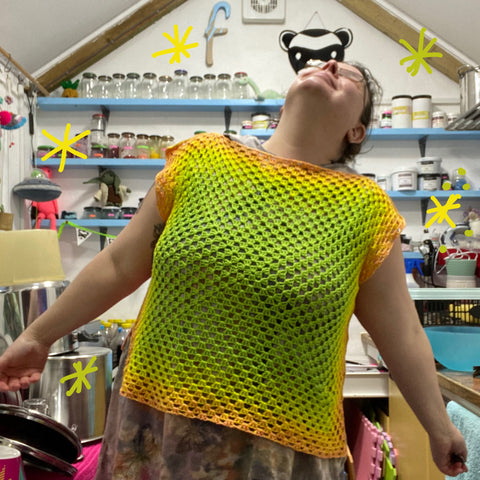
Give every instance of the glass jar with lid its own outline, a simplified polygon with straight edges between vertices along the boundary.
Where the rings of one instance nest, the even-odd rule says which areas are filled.
[[[119,158],[120,150],[120,135],[117,133],[108,133],[107,138],[108,136],[108,158]]]
[[[203,97],[203,80],[201,76],[192,76],[191,78],[190,76],[187,92],[188,90],[188,98],[196,100],[204,98]]]
[[[233,89],[232,94],[233,98],[238,99],[246,99],[250,98],[248,87],[248,76],[246,72],[237,72],[234,74]]]
[[[215,97],[218,99],[227,99],[231,98],[232,92],[232,88],[231,75],[227,73],[222,73],[218,75],[218,78],[215,85]]]
[[[97,131],[95,130],[100,130],[104,133],[105,133],[107,125],[107,120],[105,115],[104,114],[96,113],[98,114],[93,114],[91,119],[90,130]]]
[[[111,97],[111,98],[115,99],[119,99],[124,98],[124,94],[122,90],[122,85],[126,78],[124,74],[120,73],[114,73],[112,76]]]
[[[140,98],[151,99],[156,98],[157,77],[155,73],[149,72],[145,72],[143,76],[140,86]]]
[[[186,97],[187,93],[187,78],[188,71],[181,69],[177,69],[179,70],[175,70],[172,84],[172,88],[173,98],[181,99]]]
[[[151,135],[149,136],[150,144],[150,158],[152,158],[156,159],[161,158],[161,136],[157,135]]]
[[[157,98],[161,99],[165,99],[173,97],[172,96],[172,77],[167,75],[162,75],[158,77]]]
[[[97,82],[94,88],[94,96],[97,98],[111,98],[112,90],[112,77],[105,75],[99,75],[97,81]]]
[[[165,158],[165,150],[169,147],[173,145],[174,145],[175,141],[173,136],[169,135],[165,136],[161,136],[161,157],[159,158]]]
[[[140,93],[139,91],[140,77],[139,73],[131,72],[126,74],[127,75],[125,80],[122,85],[122,91],[124,98],[139,98]]]
[[[135,158],[135,134],[131,132],[123,132],[120,141],[120,158],[129,159]]]
[[[150,158],[150,145],[149,136],[146,134],[138,134],[136,138],[135,149],[136,154],[136,158],[141,159],[146,159]]]
[[[95,92],[94,94],[94,89],[97,82],[97,78],[95,74],[90,72],[84,72],[80,80],[79,85],[78,91],[80,97],[85,98],[94,98]]]
[[[208,73],[203,76],[203,86],[204,98],[210,100],[215,98],[215,91],[216,75],[214,74]]]

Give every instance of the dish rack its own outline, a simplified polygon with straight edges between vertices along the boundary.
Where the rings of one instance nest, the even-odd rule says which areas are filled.
[[[443,288],[433,289],[425,288],[427,289],[412,289],[411,293],[420,321],[423,326],[447,325],[455,325],[480,326],[480,288],[458,289]]]

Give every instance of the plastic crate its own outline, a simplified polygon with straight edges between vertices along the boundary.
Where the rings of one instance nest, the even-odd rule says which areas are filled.
[[[424,326],[447,325],[459,325],[480,326],[480,300],[453,300],[444,299],[440,300],[414,300],[417,311],[422,325]]]

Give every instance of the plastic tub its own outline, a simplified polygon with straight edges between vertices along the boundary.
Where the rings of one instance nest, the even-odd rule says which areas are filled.
[[[417,190],[417,181],[418,173],[416,169],[412,168],[403,168],[392,173],[391,178],[392,190],[397,191],[413,190]]]
[[[421,174],[441,174],[441,165],[442,159],[439,157],[423,157],[416,161],[418,168],[418,172]]]
[[[434,356],[437,361],[446,367],[453,370],[468,372],[472,372],[475,366],[480,366],[480,327],[468,326],[433,326],[424,328],[426,334],[431,344]]]
[[[430,174],[418,174],[418,190],[426,190],[431,191],[436,190],[440,190],[441,186],[441,174],[434,174],[428,173]]]

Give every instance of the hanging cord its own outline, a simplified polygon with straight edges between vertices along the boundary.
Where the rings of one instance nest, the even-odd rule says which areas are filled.
[[[325,26],[320,16],[318,11],[314,11],[314,12],[310,18],[308,22],[304,28],[305,31],[309,26],[314,18],[317,16],[319,20],[322,27],[325,28]]]

